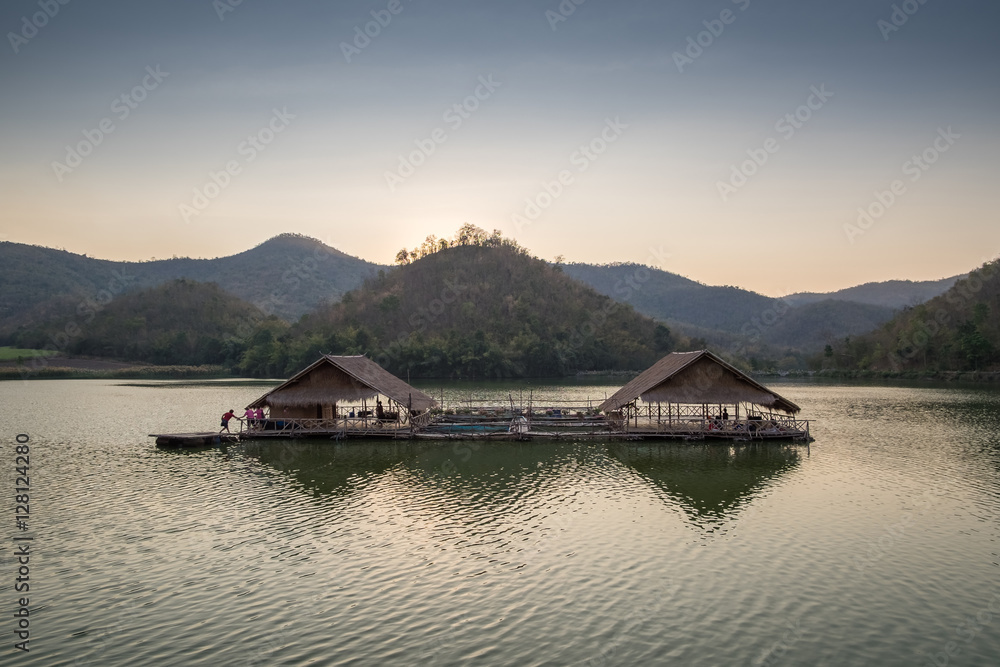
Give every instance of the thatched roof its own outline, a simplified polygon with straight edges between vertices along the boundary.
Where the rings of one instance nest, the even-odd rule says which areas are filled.
[[[252,403],[247,407],[305,407],[318,404],[327,405],[331,403],[372,398],[380,394],[405,407],[410,405],[414,412],[422,412],[437,405],[434,399],[386,371],[372,360],[364,356],[341,356],[325,355],[314,363]]]
[[[640,398],[647,403],[651,402],[689,404],[734,404],[742,402],[753,404],[793,414],[800,411],[799,407],[770,390],[707,350],[693,352],[673,353],[666,356],[624,386],[598,407],[602,412],[616,410]]]

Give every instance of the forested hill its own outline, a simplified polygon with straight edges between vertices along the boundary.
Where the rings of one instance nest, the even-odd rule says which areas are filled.
[[[637,311],[660,320],[674,320],[706,328],[735,332],[763,312],[776,307],[778,300],[736,287],[708,286],[669,272],[632,263],[597,265],[569,263],[561,266],[566,274],[592,287],[601,293],[632,304]]]
[[[782,298],[793,306],[804,305],[832,299],[885,307],[897,310],[908,306],[911,307],[929,300],[946,292],[964,275],[960,275],[938,280],[926,281],[895,280],[867,283],[829,293],[814,293],[806,292],[791,294]]]
[[[780,356],[790,351],[809,352],[829,342],[869,331],[891,318],[894,313],[892,308],[855,302],[826,299],[800,304],[784,299],[776,299],[732,286],[708,286],[669,272],[640,265],[622,263],[606,265],[571,264],[562,266],[566,273],[600,292],[633,305],[638,312],[665,322],[679,330],[694,331],[710,344],[741,351],[748,356]]]
[[[121,295],[103,307],[98,304],[79,310],[70,319],[55,319],[43,326],[19,333],[15,342],[21,347],[38,349],[62,338],[61,350],[70,354],[161,364],[222,364],[233,366],[240,360],[247,338],[268,319],[258,308],[227,293],[216,285],[178,279],[148,289]]]
[[[116,262],[97,259],[60,250],[7,242],[0,244],[0,336],[17,328],[43,325],[58,317],[71,315],[85,300],[104,301],[120,294],[155,286],[177,278],[217,283],[220,287],[256,304],[266,312],[291,320],[324,303],[338,299],[343,292],[355,288],[382,267],[345,254],[311,238],[284,233],[244,252],[216,259],[177,258],[145,262]]]
[[[996,370],[1000,365],[1000,260],[988,263],[957,282],[947,292],[923,304],[907,309],[872,333],[842,341],[827,348],[823,361],[824,366],[847,369],[903,371],[937,371]]]
[[[319,353],[366,354],[392,372],[404,377],[501,377],[554,376],[588,370],[642,370],[675,346],[668,329],[578,282],[497,234],[442,248],[370,280],[360,288],[345,295],[339,304],[324,308],[304,318],[284,337],[277,331],[276,340],[256,345],[249,351],[242,371],[258,375],[279,375],[314,359]],[[281,357],[285,350],[292,358]]]

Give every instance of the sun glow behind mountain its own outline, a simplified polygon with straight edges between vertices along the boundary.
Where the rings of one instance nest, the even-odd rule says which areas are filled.
[[[302,232],[369,261],[389,264],[398,248],[418,245],[427,234],[448,235],[464,222],[500,229],[539,255],[588,262],[643,262],[711,284],[734,284],[770,295],[821,291],[892,278],[933,279],[965,272],[997,254],[1000,238],[992,204],[994,159],[1000,147],[996,121],[998,47],[992,34],[997,8],[984,2],[906,4],[897,16],[892,3],[684,2],[671,4],[388,2],[235,4],[225,1],[182,5],[163,2],[62,5],[42,22],[37,2],[7,3],[0,11],[0,25],[15,36],[0,66],[5,99],[0,170],[4,199],[0,230],[7,240],[53,246],[113,259],[230,255],[284,231]]]

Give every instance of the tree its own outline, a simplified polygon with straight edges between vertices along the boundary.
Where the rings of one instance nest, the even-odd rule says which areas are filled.
[[[465,222],[460,229],[456,232],[455,239],[455,244],[464,246],[469,245],[473,245],[482,246],[489,237],[488,233],[480,227]]]
[[[669,352],[673,349],[674,341],[670,330],[662,324],[656,324],[654,331],[654,345],[657,352]]]
[[[966,321],[958,327],[959,341],[959,347],[966,363],[974,370],[978,370],[982,364],[990,359],[993,353],[993,347],[989,340],[985,338],[974,322]]]

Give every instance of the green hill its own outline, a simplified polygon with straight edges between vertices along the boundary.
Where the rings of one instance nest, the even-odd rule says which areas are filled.
[[[842,300],[776,299],[731,286],[708,286],[672,273],[640,265],[622,263],[606,265],[569,264],[562,267],[566,273],[602,293],[633,305],[637,311],[665,323],[675,331],[694,336],[746,359],[778,359],[810,352],[829,342],[868,331],[890,319],[895,311],[889,307]]]
[[[63,343],[59,348],[69,354],[162,364],[234,364],[242,354],[248,338],[264,323],[274,327],[277,318],[270,319],[258,308],[229,294],[216,285],[178,279],[156,287],[122,295],[101,308],[83,309],[67,320],[59,319],[37,328],[19,331],[15,337],[19,345],[41,349],[54,340]]]
[[[908,308],[876,330],[861,336],[844,340],[828,347],[816,363],[829,368],[906,372],[995,370],[1000,363],[1000,260],[988,263],[957,282],[945,293],[913,308]]]
[[[362,287],[345,295],[340,303],[322,308],[304,318],[285,335],[262,341],[246,352],[242,372],[255,375],[284,374],[314,360],[318,353],[367,354],[390,371],[404,377],[501,377],[556,376],[584,370],[642,370],[675,346],[667,328],[568,277],[560,269],[528,255],[524,249],[496,233],[488,238],[485,234],[426,255],[366,282]]]
[[[674,320],[705,328],[737,333],[746,324],[766,310],[775,307],[777,300],[746,290],[729,286],[708,286],[669,272],[632,263],[621,263],[605,265],[575,264],[571,263],[562,266],[566,274],[592,287],[597,291],[612,298],[628,302],[639,312],[662,321]]]
[[[292,321],[311,309],[336,299],[377,272],[379,266],[345,254],[308,237],[283,233],[243,253],[215,259],[178,258],[145,262],[115,262],[97,259],[60,250],[7,242],[0,244],[0,340],[17,328],[45,325],[57,318],[70,316],[87,301],[103,303],[120,294],[156,286],[180,278],[202,282],[212,282],[247,301],[257,304],[265,312]]]
[[[904,307],[917,305],[942,294],[952,287],[962,276],[955,276],[938,280],[928,281],[894,280],[868,283],[828,293],[816,293],[806,292],[791,294],[782,298],[795,307],[831,299],[841,301],[847,301],[884,307],[897,310]]]
[[[762,327],[761,340],[764,344],[777,347],[788,347],[799,350],[814,350],[819,346],[854,335],[866,333],[891,319],[896,311],[889,307],[829,299],[792,308],[786,308],[771,326]]]

